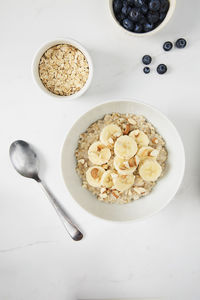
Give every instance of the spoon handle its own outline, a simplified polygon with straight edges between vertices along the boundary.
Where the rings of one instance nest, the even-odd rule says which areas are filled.
[[[82,239],[83,237],[83,235],[78,228],[73,222],[70,217],[59,202],[57,200],[49,189],[44,182],[45,181],[38,181],[38,182],[49,199],[51,203],[55,209],[63,224],[65,228],[73,240],[78,241]]]

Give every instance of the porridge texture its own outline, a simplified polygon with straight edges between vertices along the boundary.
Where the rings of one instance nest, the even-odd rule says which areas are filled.
[[[89,66],[87,61],[85,57],[81,51],[74,47],[70,45],[66,44],[59,44],[48,49],[42,56],[39,63],[39,75],[42,82],[45,87],[50,91],[55,94],[62,96],[67,96],[72,95],[79,91],[85,84],[88,78],[89,72]]]
[[[106,115],[101,119],[90,125],[86,131],[80,135],[77,148],[75,154],[77,162],[76,170],[82,181],[82,186],[94,194],[98,200],[108,203],[112,203],[125,204],[137,199],[150,193],[159,178],[163,175],[165,168],[168,154],[165,146],[165,142],[153,126],[141,115],[113,113]]]

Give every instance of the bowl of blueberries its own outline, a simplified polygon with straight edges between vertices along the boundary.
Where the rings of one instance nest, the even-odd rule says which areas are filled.
[[[167,24],[173,14],[174,10],[175,10],[176,0],[109,0],[110,11],[115,22],[121,29],[132,35],[137,36],[142,36],[151,34],[157,32]]]

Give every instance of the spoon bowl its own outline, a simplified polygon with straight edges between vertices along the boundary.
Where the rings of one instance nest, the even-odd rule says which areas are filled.
[[[13,142],[10,147],[10,155],[11,161],[14,167],[18,173],[25,177],[30,178],[37,180],[38,180],[39,162],[39,161],[36,154],[27,142],[20,140]]]

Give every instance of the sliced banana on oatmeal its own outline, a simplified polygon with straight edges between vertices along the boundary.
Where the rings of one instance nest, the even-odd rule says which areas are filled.
[[[120,136],[115,143],[114,147],[114,151],[116,155],[117,156],[123,159],[129,159],[135,155],[137,151],[137,145],[134,139],[126,135],[122,136]]]
[[[149,140],[148,136],[142,131],[140,130],[134,130],[130,132],[129,136],[135,139],[135,140],[139,147],[146,146],[150,145],[149,144]]]
[[[159,150],[153,148],[149,146],[145,147],[143,147],[138,150],[137,154],[140,159],[152,158],[156,159],[159,153]]]
[[[159,163],[153,159],[149,159],[151,158],[148,159],[147,158],[139,168],[139,173],[142,178],[146,181],[156,181],[160,176],[162,172],[162,169]]]
[[[114,167],[118,172],[120,174],[125,175],[132,174],[136,169],[140,161],[138,156],[137,155],[127,160],[119,158],[121,157],[115,156],[114,161]]]
[[[114,185],[113,180],[112,174],[113,174],[109,169],[107,172],[106,170],[102,176],[101,180],[101,184],[103,187],[110,188]]]
[[[104,164],[108,162],[111,156],[111,154],[110,149],[106,148],[101,142],[95,142],[89,147],[88,152],[88,157],[89,159],[93,164],[100,165]]]
[[[97,166],[93,166],[88,169],[86,173],[86,177],[88,184],[94,187],[100,187],[101,185],[101,181],[102,177],[105,172],[105,170],[101,167]]]
[[[118,175],[114,177],[113,176],[114,188],[117,190],[121,192],[125,192],[124,191],[129,189],[134,183],[135,177],[133,174],[125,175],[119,175],[121,174]]]
[[[100,140],[103,144],[107,146],[110,145],[114,144],[115,139],[122,135],[122,132],[120,127],[114,124],[108,124],[110,125],[105,126],[102,130],[100,134]]]

